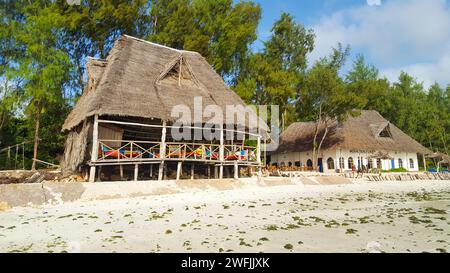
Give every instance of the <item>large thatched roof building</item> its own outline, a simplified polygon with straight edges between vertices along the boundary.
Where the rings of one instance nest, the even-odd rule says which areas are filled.
[[[88,83],[82,95],[63,125],[63,130],[68,132],[64,164],[66,170],[76,171],[87,165],[91,166],[91,179],[96,166],[119,164],[122,177],[122,165],[126,163],[134,165],[136,169],[143,164],[160,164],[159,180],[166,161],[193,161],[201,159],[192,155],[194,151],[198,153],[196,144],[210,144],[209,148],[201,147],[203,155],[201,160],[213,166],[219,166],[221,174],[227,158],[226,152],[248,154],[250,149],[241,143],[239,148],[236,141],[227,143],[234,146],[226,147],[227,140],[205,142],[204,138],[191,143],[191,147],[180,147],[186,143],[171,143],[178,148],[176,157],[169,158],[172,147],[167,146],[169,142],[175,142],[168,129],[177,120],[193,126],[208,122],[202,115],[204,108],[211,105],[218,106],[225,114],[227,105],[245,106],[244,102],[226,85],[222,79],[199,53],[174,49],[125,35],[116,41],[106,60],[89,59],[87,65]],[[244,121],[233,118],[237,128],[249,134],[249,129],[257,126],[257,116],[250,110]],[[190,110],[192,115],[173,117],[172,112],[174,107],[183,105]],[[253,158],[245,163],[259,164],[259,158]],[[183,154],[178,150],[183,149]],[[177,178],[182,174],[177,173]]]
[[[193,109],[193,97],[202,97],[203,105],[217,105],[223,108],[224,112],[226,105],[245,105],[238,95],[231,91],[221,78],[200,54],[196,52],[173,49],[125,35],[118,39],[106,60],[89,59],[88,64],[88,86],[72,111],[67,118],[63,126],[63,130],[70,130],[87,118],[96,115],[108,115],[147,118],[154,118],[164,120],[174,120],[171,116],[171,111],[173,107],[180,104],[189,106]],[[180,71],[182,77],[178,83]]]
[[[362,110],[360,116],[348,118],[345,122],[339,123],[335,121],[332,125],[322,145],[321,152],[318,157],[318,164],[322,171],[347,170],[362,168],[379,168],[383,169],[402,168],[412,171],[418,171],[418,154],[423,155],[431,152],[381,116],[377,111],[369,110]],[[281,134],[279,148],[271,155],[271,163],[281,166],[301,166],[312,167],[312,147],[315,128],[315,122],[298,122],[292,124]],[[324,132],[324,128],[320,128],[318,136],[319,142]]]

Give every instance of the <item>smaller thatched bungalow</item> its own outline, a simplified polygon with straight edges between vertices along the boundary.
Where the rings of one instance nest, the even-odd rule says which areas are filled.
[[[419,171],[419,154],[422,159],[431,152],[384,118],[376,111],[363,110],[359,116],[351,117],[342,123],[334,122],[322,145],[317,164],[320,172],[328,172],[376,169],[388,170],[399,168],[403,168],[409,171]],[[271,165],[299,168],[305,170],[312,170],[313,166],[312,157],[312,148],[315,126],[315,122],[299,122],[291,124],[281,135],[279,148],[271,156],[270,161]],[[319,132],[318,139],[320,140],[324,132],[322,127]]]
[[[446,168],[448,171],[450,168],[450,156],[446,154],[438,152],[435,152],[426,156],[431,159],[435,162],[437,166],[437,170],[441,170]]]

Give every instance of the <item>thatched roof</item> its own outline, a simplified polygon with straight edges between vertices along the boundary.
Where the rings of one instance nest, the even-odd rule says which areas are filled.
[[[436,159],[439,163],[444,164],[450,164],[450,156],[446,154],[439,152],[434,152],[436,153],[427,154],[426,156],[427,158],[431,158]]]
[[[322,150],[329,149],[344,149],[374,151],[394,151],[405,152],[430,153],[430,151],[382,117],[377,111],[369,110],[362,110],[360,115],[356,117],[350,117],[344,123],[333,122],[330,130],[322,146]],[[275,153],[308,151],[312,150],[312,146],[315,127],[315,122],[297,122],[289,126],[280,136],[280,145]],[[320,127],[318,140],[319,142],[325,129]]]
[[[199,53],[174,49],[125,35],[116,41],[106,60],[99,60],[89,59],[87,66],[88,84],[81,97],[63,125],[63,130],[70,130],[88,117],[97,114],[161,119],[168,121],[176,121],[171,116],[172,107],[176,105],[187,105],[191,110],[193,116],[193,97],[202,97],[203,103],[203,109],[208,105],[219,105],[225,113],[225,105],[246,105],[226,84],[222,79]],[[257,127],[254,123],[250,122],[250,128]],[[182,74],[180,82],[178,73]]]

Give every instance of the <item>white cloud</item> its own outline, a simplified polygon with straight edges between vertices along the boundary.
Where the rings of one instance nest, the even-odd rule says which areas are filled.
[[[381,4],[381,0],[367,0],[367,4],[370,6],[380,6]]]
[[[402,66],[382,69],[380,70],[380,74],[386,77],[392,82],[397,80],[399,75],[400,71],[404,71],[413,76],[416,77],[419,82],[423,82],[424,86],[428,87],[436,82],[440,84],[444,87],[448,84],[450,84],[450,46],[448,50],[437,62],[420,63]]]
[[[350,44],[353,52],[362,52],[379,67],[381,72],[390,77],[397,78],[400,69],[410,72],[427,83],[437,81],[442,84],[450,83],[450,66],[450,10],[445,0],[392,0],[381,4],[381,1],[367,0],[375,6],[380,1],[380,6],[376,8],[366,5],[359,7],[342,10],[321,19],[319,23],[313,27],[316,33],[316,48],[312,54],[310,59],[315,60],[329,53],[331,48],[339,42]]]

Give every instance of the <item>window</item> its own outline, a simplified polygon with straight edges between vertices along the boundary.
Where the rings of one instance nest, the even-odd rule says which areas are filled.
[[[339,159],[339,167],[340,169],[344,169],[345,168],[344,159],[345,158],[341,157]]]
[[[351,157],[349,157],[348,160],[348,169],[352,169],[354,164],[353,158]]]
[[[333,157],[332,159],[331,157],[327,159],[327,167],[329,170],[333,170],[335,169]]]
[[[392,138],[392,134],[391,133],[389,123],[387,126],[383,128],[383,130],[379,133],[379,137],[384,138]]]
[[[402,159],[399,158],[398,161],[398,168],[403,168],[403,164]]]
[[[309,159],[307,161],[307,165],[308,167],[312,167],[313,166],[312,161],[313,160]]]
[[[291,167],[292,167],[293,163],[292,165],[292,162],[288,162],[288,166]]]
[[[409,162],[410,168],[413,169],[414,167],[414,161],[411,157],[409,160]]]
[[[296,161],[295,164],[296,167],[301,167],[301,162],[300,161]]]

